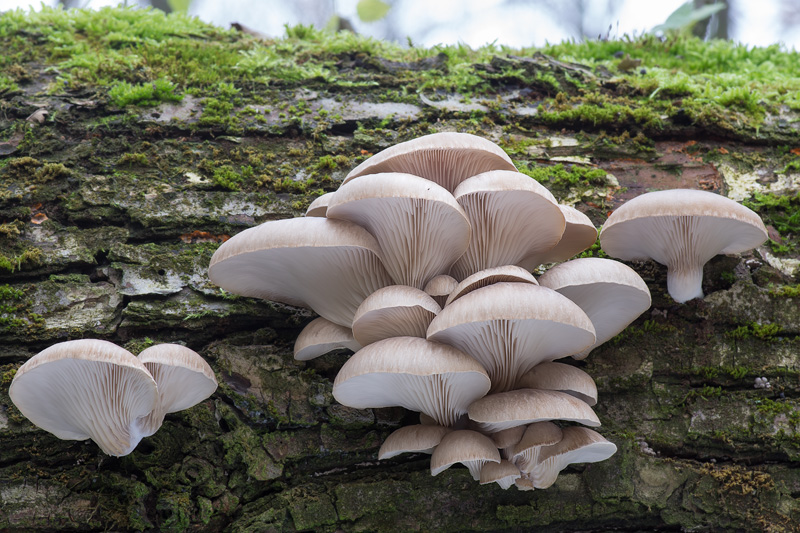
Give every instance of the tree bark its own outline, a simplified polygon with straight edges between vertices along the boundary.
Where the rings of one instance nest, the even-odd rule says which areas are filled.
[[[151,58],[121,72],[125,80],[145,88],[162,76],[187,90],[181,101],[149,106],[129,104],[70,61],[80,52],[47,38],[61,22],[18,23],[9,13],[0,17],[0,42],[9,55],[0,64],[0,434],[0,529],[11,531],[191,530],[196,531],[508,531],[699,530],[792,531],[800,519],[800,395],[797,220],[790,218],[798,206],[797,109],[771,103],[778,93],[765,94],[758,120],[744,110],[668,90],[642,89],[639,70],[659,67],[646,59],[633,72],[610,53],[604,66],[589,66],[532,52],[483,58],[455,67],[455,58],[429,53],[418,61],[383,57],[380,47],[309,52],[302,38],[271,42],[203,27],[140,40],[134,48],[112,32],[111,21],[132,12],[108,10],[95,29],[72,11],[76,39],[101,39],[114,62]],[[338,405],[331,396],[332,380],[348,354],[340,351],[306,363],[293,360],[293,339],[314,314],[307,310],[226,294],[207,280],[211,253],[229,236],[268,220],[300,215],[319,190],[335,190],[347,172],[370,155],[393,144],[435,131],[468,131],[501,144],[521,169],[550,169],[544,181],[560,201],[573,204],[600,226],[614,207],[648,189],[701,188],[743,200],[761,192],[774,202],[761,210],[775,243],[738,256],[718,256],[704,268],[704,298],[676,305],[666,293],[666,268],[653,262],[631,263],[648,284],[654,303],[632,326],[576,364],[595,377],[599,390],[600,432],[619,447],[609,461],[567,468],[551,489],[526,492],[478,484],[459,466],[432,478],[426,454],[407,454],[379,463],[376,452],[388,433],[417,419],[403,408],[356,410]],[[52,343],[75,338],[105,338],[137,353],[154,342],[180,342],[197,351],[213,366],[221,386],[212,397],[190,410],[168,415],[161,429],[124,458],[106,457],[92,441],[62,441],[28,423],[8,398],[8,387],[18,366]],[[175,48],[186,44],[232,54],[240,64],[226,84],[188,81],[200,64],[163,73],[151,50],[162,44]],[[265,67],[246,63],[268,47],[289,50]],[[663,45],[647,38],[618,46],[629,52]],[[643,117],[643,109],[664,98],[664,116]],[[429,88],[460,71],[464,86]],[[767,376],[772,388],[754,388],[755,377]]]

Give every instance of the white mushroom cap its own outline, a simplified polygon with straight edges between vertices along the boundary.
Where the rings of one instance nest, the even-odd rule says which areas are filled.
[[[305,326],[296,339],[294,346],[294,359],[303,361],[310,360],[338,349],[346,349],[356,352],[362,347],[354,338],[351,329],[334,323],[322,317],[318,317]]]
[[[449,295],[457,285],[458,283],[454,278],[446,274],[442,274],[431,279],[426,285],[423,290],[435,300],[440,307],[444,307],[446,301]]]
[[[335,192],[329,192],[321,195],[311,202],[306,211],[305,216],[310,217],[326,217],[327,208]]]
[[[521,477],[515,480],[514,484],[517,489],[521,491],[531,491],[535,490],[532,481],[524,477]]]
[[[434,419],[439,425],[449,427],[455,423],[473,401],[485,395],[489,389],[490,381],[484,369],[474,359],[454,348],[415,337],[395,337],[373,343],[361,349],[343,365],[334,382],[332,395],[341,404],[359,409],[398,406],[426,414]]]
[[[154,434],[161,425],[166,414],[187,409],[201,402],[213,394],[217,387],[217,381],[212,369],[201,356],[189,348],[175,344],[159,344],[143,350],[138,356],[139,361],[144,365],[156,381],[160,400],[158,406],[140,423],[145,437]]]
[[[575,422],[594,427],[599,426],[600,422],[593,410],[584,402],[570,395],[557,391],[529,389],[516,390],[488,395],[475,401],[469,406],[468,413],[470,419],[475,422],[481,431],[489,433],[496,432],[516,426],[529,424],[535,422],[554,420],[562,420]]]
[[[520,267],[513,265],[506,265],[492,268],[479,271],[469,276],[462,281],[452,290],[447,298],[445,305],[449,305],[454,301],[464,295],[475,290],[495,283],[504,282],[508,282],[529,283],[534,285],[538,285],[538,283],[531,273]]]
[[[480,474],[480,485],[492,483],[497,483],[501,488],[505,490],[514,485],[515,480],[521,477],[521,472],[515,465],[507,460],[502,460],[498,463],[490,462],[485,463],[481,469]]]
[[[354,315],[352,331],[357,342],[364,346],[380,340],[392,337],[409,336],[425,338],[427,329],[431,321],[441,309],[434,299],[424,292],[413,287],[400,285],[392,285],[378,290],[366,298],[359,307]]]
[[[337,324],[350,328],[354,313],[363,300],[377,289],[393,283],[378,257],[380,251],[377,242],[366,230],[351,222],[315,217],[304,217],[268,222],[241,232],[224,243],[213,255],[209,267],[209,280],[228,291],[237,294],[282,302],[291,305],[309,307],[320,315]]]
[[[667,266],[668,292],[677,303],[703,297],[702,288],[703,265],[715,255],[739,253],[752,249],[764,242],[768,237],[766,228],[756,213],[732,200],[707,191],[677,189],[645,193],[627,202],[614,211],[603,226],[600,235],[602,249],[611,256],[625,260],[637,260],[652,259]]]
[[[550,288],[569,298],[584,310],[594,325],[597,337],[595,343],[590,347],[572,356],[577,359],[584,359],[591,350],[614,337],[651,306],[651,299],[648,287],[638,274],[631,268],[617,261],[599,258],[580,258],[557,265],[540,277],[540,285]]]
[[[588,216],[571,206],[559,204],[559,208],[565,217],[566,225],[563,235],[556,246],[544,252],[527,256],[517,264],[527,270],[533,270],[543,264],[564,261],[589,248],[596,242],[598,235],[597,230]]]
[[[472,228],[472,236],[468,247],[449,272],[459,281],[478,271],[499,266],[517,264],[527,256],[553,248],[560,240],[565,228],[565,218],[552,194],[542,185],[533,179],[519,172],[503,171],[492,171],[475,176],[464,181],[455,189],[454,196],[466,213]]]
[[[377,455],[379,460],[388,459],[403,453],[407,453],[411,452],[432,454],[435,448],[446,434],[452,431],[450,428],[436,425],[424,425],[419,424],[403,427],[395,431],[386,438]]]
[[[470,224],[463,210],[447,190],[423,178],[409,174],[392,173],[368,175],[342,185],[338,190],[328,206],[327,218],[348,220],[368,230],[376,239],[380,247],[380,258],[396,284],[407,285],[421,289],[435,276],[447,273],[451,266],[466,250],[470,240]]]
[[[511,457],[506,452],[512,451],[514,446],[521,440],[527,427],[522,425],[510,428],[491,434],[490,437],[498,449],[500,449],[504,457],[508,459]]]
[[[480,480],[480,470],[486,462],[492,462],[499,463],[501,460],[499,452],[490,439],[478,432],[469,430],[457,430],[449,433],[443,437],[440,443],[435,449],[431,458],[431,473],[434,477],[454,464],[459,462],[467,467],[474,480]]]
[[[33,424],[64,440],[83,440],[91,438],[107,455],[120,456],[130,454],[143,437],[140,421],[158,406],[159,398],[156,382],[142,363],[129,352],[107,341],[86,339],[63,342],[49,347],[30,359],[18,369],[9,389],[9,395],[16,406]]]
[[[562,363],[554,362],[546,362],[538,365],[522,376],[517,384],[517,388],[525,388],[551,390],[555,390],[567,393],[585,402],[591,407],[597,404],[597,386],[590,375],[577,367]]]
[[[427,334],[427,339],[452,345],[478,360],[487,371],[492,381],[492,390],[496,392],[513,388],[520,376],[538,364],[578,352],[594,342],[594,329],[589,319],[578,306],[565,297],[550,289],[530,284],[502,282],[475,290],[446,306],[432,321]]]
[[[563,427],[563,438],[559,443],[545,447],[540,452],[539,461],[533,468],[530,474],[534,487],[540,489],[549,488],[556,480],[559,472],[570,464],[577,463],[586,463],[604,461],[613,455],[617,449],[616,445],[608,441],[596,432],[587,428],[577,426]]]
[[[540,451],[544,446],[551,446],[561,441],[562,437],[562,429],[551,421],[543,421],[531,424],[526,427],[523,435],[519,442],[514,446],[510,453],[510,460],[524,473],[530,473],[533,467],[538,463]]]
[[[472,176],[491,170],[516,170],[509,156],[495,144],[483,138],[466,133],[445,132],[420,137],[393,146],[369,158],[350,172],[343,183],[347,183],[360,176],[388,172],[403,172],[419,176],[432,181],[452,192],[460,182]]]

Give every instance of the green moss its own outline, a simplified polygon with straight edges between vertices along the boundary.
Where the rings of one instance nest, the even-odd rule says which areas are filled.
[[[800,297],[800,284],[796,285],[784,285],[777,287],[770,287],[769,291],[770,295],[778,297],[795,298]]]
[[[0,272],[14,273],[15,271],[28,270],[41,264],[44,255],[40,248],[28,248],[13,256],[8,256],[0,254]]]
[[[557,188],[566,189],[581,185],[602,185],[606,183],[606,172],[599,168],[589,167],[575,164],[566,166],[561,163],[551,166],[531,166],[523,162],[517,162],[518,170],[550,188]]]
[[[750,324],[740,326],[733,330],[726,333],[727,336],[734,339],[741,340],[749,338],[757,338],[763,340],[771,339],[778,335],[782,330],[782,328],[779,324],[769,323],[764,324],[752,323]]]
[[[136,84],[132,84],[125,81],[122,81],[113,86],[109,91],[109,97],[114,105],[121,107],[132,105],[145,107],[158,105],[163,102],[178,102],[182,100],[183,94],[176,94],[177,86],[168,80],[162,79],[157,79],[150,82]]]

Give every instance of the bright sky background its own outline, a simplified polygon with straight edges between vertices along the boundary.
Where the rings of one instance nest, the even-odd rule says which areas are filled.
[[[576,34],[563,23],[564,15],[538,7],[536,3],[519,0],[504,3],[500,0],[394,0],[389,16],[395,17],[391,25],[398,38],[411,36],[414,44],[428,47],[438,44],[453,44],[462,42],[474,47],[493,41],[515,47],[527,46],[562,41]],[[282,36],[284,24],[310,23],[317,19],[317,25],[323,24],[334,11],[351,21],[359,33],[384,38],[389,24],[385,21],[362,23],[356,15],[356,0],[193,0],[189,13],[220,26],[227,27],[234,21],[271,36]],[[610,38],[641,33],[664,21],[685,0],[663,0],[656,2],[641,0],[589,0],[584,25],[595,39],[601,32],[605,37],[611,24]],[[750,45],[765,46],[780,41],[790,48],[800,49],[800,28],[795,27],[779,32],[781,17],[779,0],[732,0],[732,16],[731,39]],[[36,1],[0,0],[0,11],[14,8],[57,4],[56,0]],[[83,0],[81,6],[95,8],[117,4],[119,0]],[[559,0],[549,5],[571,5]],[[791,0],[799,12],[800,0]]]

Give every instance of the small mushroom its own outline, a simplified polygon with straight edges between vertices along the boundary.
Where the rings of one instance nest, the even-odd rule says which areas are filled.
[[[436,425],[429,425],[415,424],[417,425],[405,426],[395,431],[386,438],[377,455],[379,460],[388,459],[403,453],[407,453],[411,452],[432,454],[435,448],[446,434],[452,431],[450,428]]]
[[[426,285],[423,290],[435,300],[440,307],[444,307],[446,301],[449,295],[457,285],[458,283],[454,278],[446,274],[442,274],[431,279]]]
[[[521,439],[513,448],[510,459],[522,472],[526,474],[530,473],[539,460],[540,450],[546,446],[551,446],[561,441],[563,437],[563,433],[561,428],[552,422],[548,421],[543,421],[528,425]]]
[[[495,283],[504,282],[529,283],[535,285],[539,284],[530,272],[520,267],[512,265],[506,265],[482,270],[471,275],[466,278],[453,288],[447,298],[445,305],[449,305],[454,301],[472,291]]]
[[[593,410],[584,402],[570,395],[557,391],[530,389],[519,389],[511,391],[487,395],[473,402],[468,409],[469,417],[481,431],[489,433],[497,432],[516,426],[529,424],[542,421],[561,420],[575,422],[594,427],[599,426],[600,422]]]
[[[212,369],[201,356],[189,348],[175,344],[159,344],[143,350],[138,356],[139,361],[144,365],[156,381],[160,400],[157,407],[144,419],[140,423],[144,437],[154,434],[162,424],[165,415],[192,407],[212,395],[217,387],[217,381]]]
[[[676,189],[645,193],[625,203],[610,215],[600,233],[601,248],[611,256],[625,260],[639,260],[652,259],[668,267],[667,282],[669,295],[679,304],[702,296],[703,265],[716,255],[739,253],[755,248],[768,239],[767,230],[757,214],[734,201],[714,193],[698,190]]]
[[[416,337],[393,337],[370,344],[357,352],[344,364],[336,377],[333,387],[333,396],[341,404],[359,409],[398,406],[426,414],[434,419],[439,426],[452,427],[466,411],[471,403],[486,394],[490,385],[489,377],[477,361],[455,348]]]
[[[335,193],[333,192],[329,192],[319,196],[311,202],[306,211],[305,216],[310,217],[326,217],[327,209],[332,198]]]
[[[107,455],[122,456],[130,454],[145,435],[141,425],[144,418],[159,406],[159,395],[156,383],[148,370],[133,354],[107,341],[86,339],[62,342],[47,348],[30,359],[18,369],[9,389],[9,396],[21,413],[37,426],[61,439],[70,440],[92,439]]]
[[[541,285],[555,290],[577,304],[591,320],[596,332],[596,340],[593,345],[572,356],[576,359],[584,359],[591,350],[614,337],[651,306],[651,297],[647,285],[633,269],[617,261],[599,258],[581,258],[556,265],[538,279]]]
[[[425,338],[427,329],[431,321],[441,309],[437,303],[427,293],[413,287],[400,285],[392,285],[378,290],[366,298],[359,307],[354,315],[352,331],[356,341],[363,346],[391,337],[410,336]]]
[[[490,437],[500,451],[504,458],[510,459],[514,446],[522,439],[527,426],[521,425],[496,432],[491,434]]]
[[[538,365],[522,376],[515,387],[520,388],[526,388],[550,390],[555,390],[567,393],[585,402],[591,407],[597,404],[597,387],[590,375],[577,367],[557,362],[546,362]]]
[[[346,349],[356,352],[362,347],[354,338],[351,329],[334,323],[322,317],[318,317],[310,322],[299,334],[294,345],[294,359],[303,361],[310,360],[338,349]]]
[[[432,454],[430,466],[432,476],[437,475],[456,463],[460,463],[467,467],[474,480],[480,480],[480,473],[483,466],[486,462],[500,463],[501,459],[498,450],[487,436],[472,430],[455,430],[444,436]]]
[[[513,463],[503,459],[499,463],[489,462],[485,463],[481,469],[480,474],[480,485],[492,483],[497,483],[502,489],[506,490],[515,484],[516,479],[521,478],[521,472]]]
[[[560,471],[574,463],[587,463],[603,461],[612,456],[617,450],[616,445],[608,441],[597,432],[587,428],[578,426],[563,427],[563,435],[561,441],[553,445],[542,448],[539,455],[539,460],[530,473],[530,477],[535,488],[540,489],[548,488],[555,482]]]
[[[527,270],[531,271],[543,264],[564,261],[571,258],[590,247],[596,242],[598,235],[597,230],[589,218],[585,214],[570,206],[559,204],[559,208],[564,216],[566,223],[564,232],[558,243],[552,248],[546,251],[529,255],[517,264]]]

